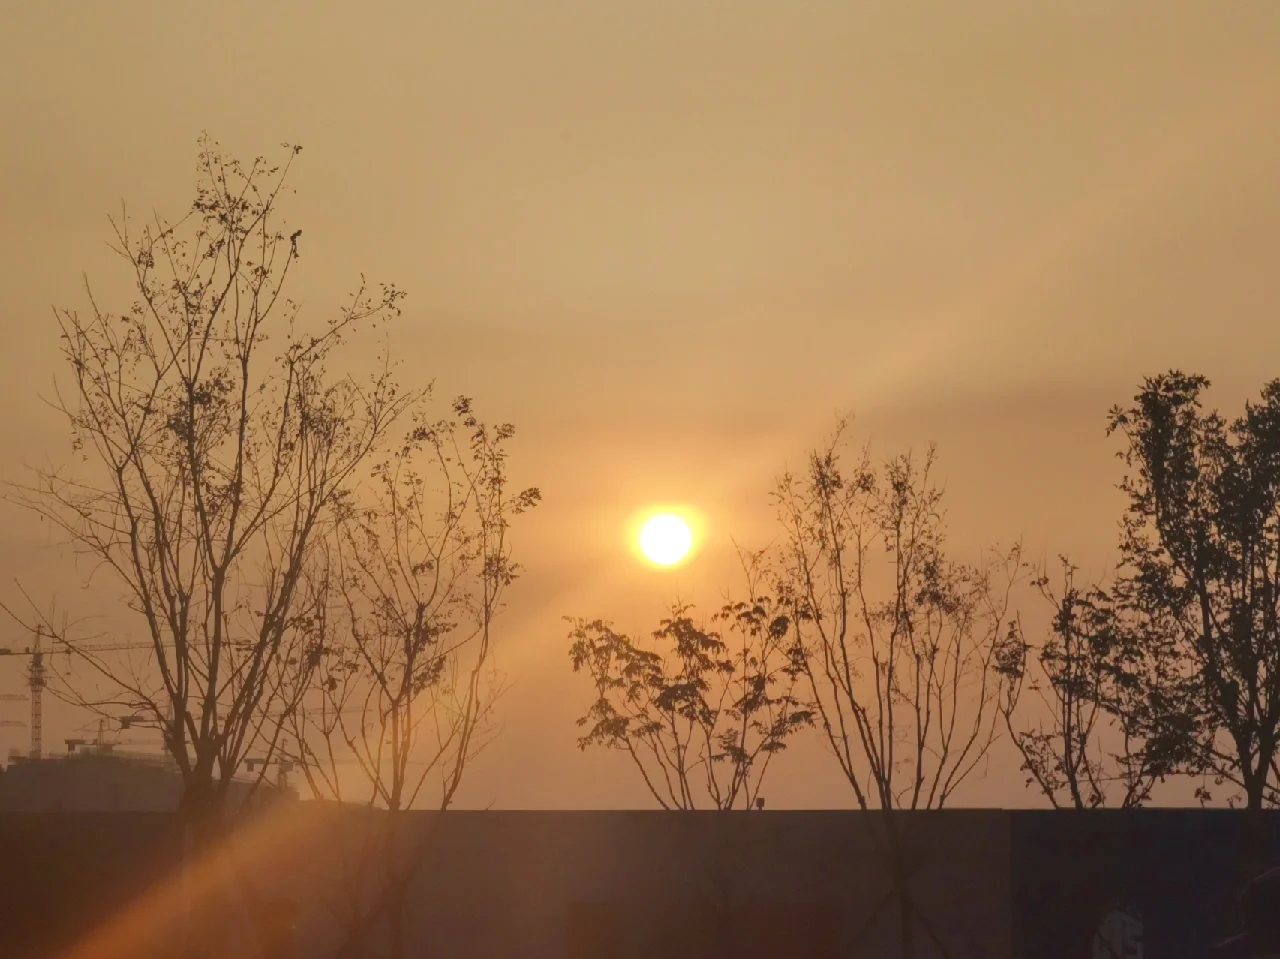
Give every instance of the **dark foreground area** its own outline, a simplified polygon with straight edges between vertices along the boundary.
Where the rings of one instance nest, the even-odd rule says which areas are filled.
[[[412,814],[399,824],[396,845],[415,866],[405,898],[402,955],[438,959],[615,959],[733,955],[738,959],[902,956],[905,940],[916,957],[1051,959],[1202,957],[1228,930],[1230,906],[1239,883],[1243,813],[1217,810],[1144,810],[1131,812],[965,811],[898,814],[910,846],[893,853],[884,841],[882,816],[854,812],[673,813],[669,812],[458,812]],[[0,813],[0,952],[5,959],[164,954],[165,944],[141,941],[166,927],[161,912],[172,905],[183,847],[175,816],[158,813],[10,813]],[[340,953],[351,928],[346,904],[358,906],[369,863],[360,866],[361,825],[309,803],[290,803],[252,823],[236,863],[262,895],[297,908],[290,952],[301,959],[323,959]],[[1267,813],[1258,860],[1280,863],[1280,813]],[[345,955],[387,955],[384,929]],[[906,897],[895,892],[894,873],[905,877]]]

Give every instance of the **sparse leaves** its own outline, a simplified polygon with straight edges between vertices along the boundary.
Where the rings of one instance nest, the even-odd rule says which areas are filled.
[[[692,809],[709,804],[717,809],[752,808],[758,798],[771,756],[784,749],[791,735],[814,722],[812,709],[796,695],[796,673],[788,614],[772,598],[761,596],[724,605],[706,625],[697,623],[691,606],[676,604],[646,644],[636,642],[601,620],[572,620],[570,656],[574,671],[589,674],[597,697],[578,723],[585,731],[579,747],[598,746],[625,751],[662,808]]]
[[[1035,647],[1017,629],[1011,630],[999,654],[997,668],[1004,681],[1000,705],[1011,740],[1021,755],[1028,781],[1056,807],[1091,808],[1112,804],[1131,809],[1147,801],[1154,786],[1177,771],[1177,761],[1144,718],[1151,710],[1149,683],[1135,681],[1132,658],[1138,647],[1132,636],[1126,634],[1107,593],[1098,587],[1081,587],[1076,584],[1077,569],[1062,557],[1059,591],[1055,592],[1053,577],[1041,569],[1032,582],[1053,611],[1047,638]],[[1033,721],[1026,715],[1028,708],[1041,718]],[[1023,699],[1024,691],[1034,694],[1031,703]]]
[[[427,781],[437,778],[440,788],[430,805],[444,809],[459,786],[468,761],[485,743],[495,694],[490,632],[505,590],[520,574],[506,535],[512,518],[537,505],[541,494],[535,487],[509,495],[505,445],[514,432],[509,425],[491,429],[474,416],[470,399],[458,398],[448,419],[415,421],[397,450],[372,464],[369,486],[359,508],[343,508],[317,567],[327,595],[327,617],[311,638],[325,650],[316,673],[317,687],[293,714],[296,746],[317,796],[343,797],[335,755],[353,758],[370,790],[363,800],[394,811],[413,807]]]
[[[185,780],[184,810],[196,821],[217,823],[230,780],[251,752],[274,756],[283,722],[317,660],[307,640],[324,597],[310,571],[317,546],[332,531],[340,508],[349,501],[363,465],[421,394],[399,390],[387,366],[364,381],[331,374],[327,366],[347,336],[398,311],[399,289],[360,290],[317,334],[304,330],[296,303],[282,294],[293,263],[278,204],[296,149],[277,167],[260,158],[244,166],[205,137],[200,144],[196,198],[185,218],[136,223],[125,213],[113,221],[116,250],[129,272],[137,297],[125,312],[111,313],[88,294],[88,310],[56,312],[68,379],[56,402],[71,427],[73,450],[83,455],[74,468],[40,471],[11,495],[61,529],[78,550],[114,575],[152,653],[146,670],[135,671],[62,635],[61,642],[120,691],[118,698],[159,726]],[[281,344],[268,353],[269,333]]]
[[[1010,620],[1010,594],[1023,569],[1019,548],[995,554],[985,566],[969,567],[947,557],[941,491],[932,481],[934,450],[920,464],[907,454],[876,467],[867,451],[846,471],[840,431],[830,444],[810,455],[808,472],[804,476],[784,475],[777,485],[776,500],[785,534],[781,594],[790,605],[798,660],[825,737],[863,808],[940,808],[986,755],[994,738],[996,665]]]

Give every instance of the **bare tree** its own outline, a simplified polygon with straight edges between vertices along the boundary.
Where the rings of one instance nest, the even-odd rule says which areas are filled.
[[[895,810],[941,809],[989,753],[999,719],[997,654],[1015,623],[1010,615],[1012,591],[1023,570],[1019,548],[996,554],[993,562],[979,568],[956,563],[946,555],[942,492],[931,480],[936,452],[931,448],[922,466],[905,454],[876,467],[867,449],[850,472],[841,465],[843,423],[830,444],[811,454],[806,476],[784,475],[777,485],[776,500],[785,533],[784,592],[794,611],[790,618],[809,697],[815,704],[824,738],[862,809],[883,811],[883,849],[899,908],[903,954],[912,955],[917,922],[942,947],[930,922],[911,905],[910,878],[919,865],[911,840],[910,821],[894,814]]]
[[[348,335],[398,314],[402,293],[392,285],[371,289],[362,281],[347,306],[309,332],[284,288],[297,258],[296,241],[286,237],[279,206],[298,147],[285,146],[285,161],[274,167],[261,158],[243,166],[206,138],[200,142],[196,199],[186,217],[134,226],[126,213],[113,222],[114,250],[127,265],[137,299],[121,313],[103,309],[89,291],[87,312],[55,311],[71,388],[59,391],[55,404],[70,426],[79,461],[59,469],[37,470],[29,482],[11,487],[10,496],[62,530],[76,549],[121,586],[129,613],[150,647],[144,661],[128,660],[54,630],[55,646],[91,673],[101,692],[82,684],[63,684],[62,695],[101,712],[130,714],[157,728],[184,781],[180,810],[198,846],[221,835],[231,779],[251,752],[270,759],[279,748],[280,716],[291,710],[300,681],[314,662],[306,644],[320,598],[307,574],[318,544],[331,532],[339,508],[348,506],[362,467],[421,394],[399,390],[386,362],[365,378],[336,372]]]
[[[1155,785],[1177,771],[1175,759],[1156,737],[1149,738],[1138,718],[1136,697],[1144,696],[1150,685],[1125,683],[1122,679],[1124,644],[1117,642],[1116,622],[1102,589],[1076,586],[1077,567],[1061,557],[1061,588],[1057,592],[1046,569],[1039,570],[1032,583],[1054,610],[1047,639],[1035,647],[1019,632],[1009,634],[1000,650],[998,667],[1004,682],[999,708],[1011,741],[1020,754],[1029,785],[1038,788],[1055,808],[1093,808],[1111,804],[1130,809],[1147,802]],[[1021,698],[1027,690],[1035,696],[1029,704]],[[1027,716],[1028,708],[1038,716]]]
[[[790,736],[813,721],[813,713],[795,694],[797,671],[790,647],[788,615],[772,598],[752,592],[749,600],[726,603],[705,626],[695,622],[690,605],[676,603],[652,636],[654,648],[647,648],[601,620],[572,619],[570,656],[575,671],[589,674],[596,697],[578,724],[587,730],[579,741],[580,748],[600,746],[625,752],[652,796],[666,810],[754,808],[762,799],[760,792],[771,758],[785,747]]]
[[[354,938],[367,939],[372,930],[361,885],[372,879],[385,921],[389,956],[404,956],[406,893],[422,855],[405,855],[402,813],[412,808],[446,809],[451,805],[468,765],[488,741],[497,686],[491,633],[505,590],[519,574],[506,537],[511,519],[536,505],[541,495],[533,488],[510,494],[505,444],[514,434],[511,425],[487,426],[475,418],[470,401],[460,397],[450,418],[415,427],[400,450],[374,468],[374,489],[366,501],[346,511],[324,562],[328,596],[325,617],[315,619],[314,644],[319,653],[314,687],[291,714],[297,756],[315,797],[333,802],[343,837],[358,837],[343,869],[350,884],[347,923]]]

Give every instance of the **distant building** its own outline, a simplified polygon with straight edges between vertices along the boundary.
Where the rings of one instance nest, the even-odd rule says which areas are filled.
[[[168,812],[176,809],[182,792],[181,773],[172,758],[164,754],[123,751],[101,741],[68,740],[68,754],[34,759],[19,751],[11,751],[8,765],[0,774],[0,811],[51,812]],[[229,797],[233,806],[238,806],[253,790],[254,779],[248,777],[233,781]],[[261,788],[277,795],[281,792],[296,799],[296,794],[285,782],[263,782]]]

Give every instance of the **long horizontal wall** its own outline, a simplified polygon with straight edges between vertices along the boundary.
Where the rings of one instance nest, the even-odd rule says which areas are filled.
[[[327,959],[351,932],[345,910],[360,914],[375,902],[372,875],[382,848],[417,864],[404,917],[405,954],[452,959],[614,959],[713,956],[722,945],[737,959],[901,956],[905,936],[919,959],[1049,959],[1093,956],[1198,957],[1222,931],[1238,872],[1242,814],[1216,811],[1064,812],[955,811],[899,815],[893,828],[899,848],[890,850],[883,816],[853,812],[670,813],[666,812],[485,812],[413,813],[404,818],[385,847],[382,819],[309,803],[290,803],[266,813],[240,833],[235,864],[264,900],[297,903],[296,954],[302,959]],[[0,826],[0,957],[66,956],[69,945],[90,943],[96,957],[164,955],[165,918],[181,902],[173,876],[182,851],[176,820],[170,814],[4,814]],[[1280,815],[1270,814],[1261,860],[1280,862]],[[366,945],[382,945],[386,918],[379,914]],[[894,894],[894,872],[906,874],[907,904]]]
[[[1130,811],[1043,811],[1010,813],[1010,869],[1012,936],[1017,957],[1055,959],[1097,956],[1132,959],[1204,959],[1210,946],[1227,932],[1231,906],[1244,873],[1280,864],[1280,811],[1265,812],[1259,833],[1246,841],[1244,812],[1225,810],[1150,810]]]

